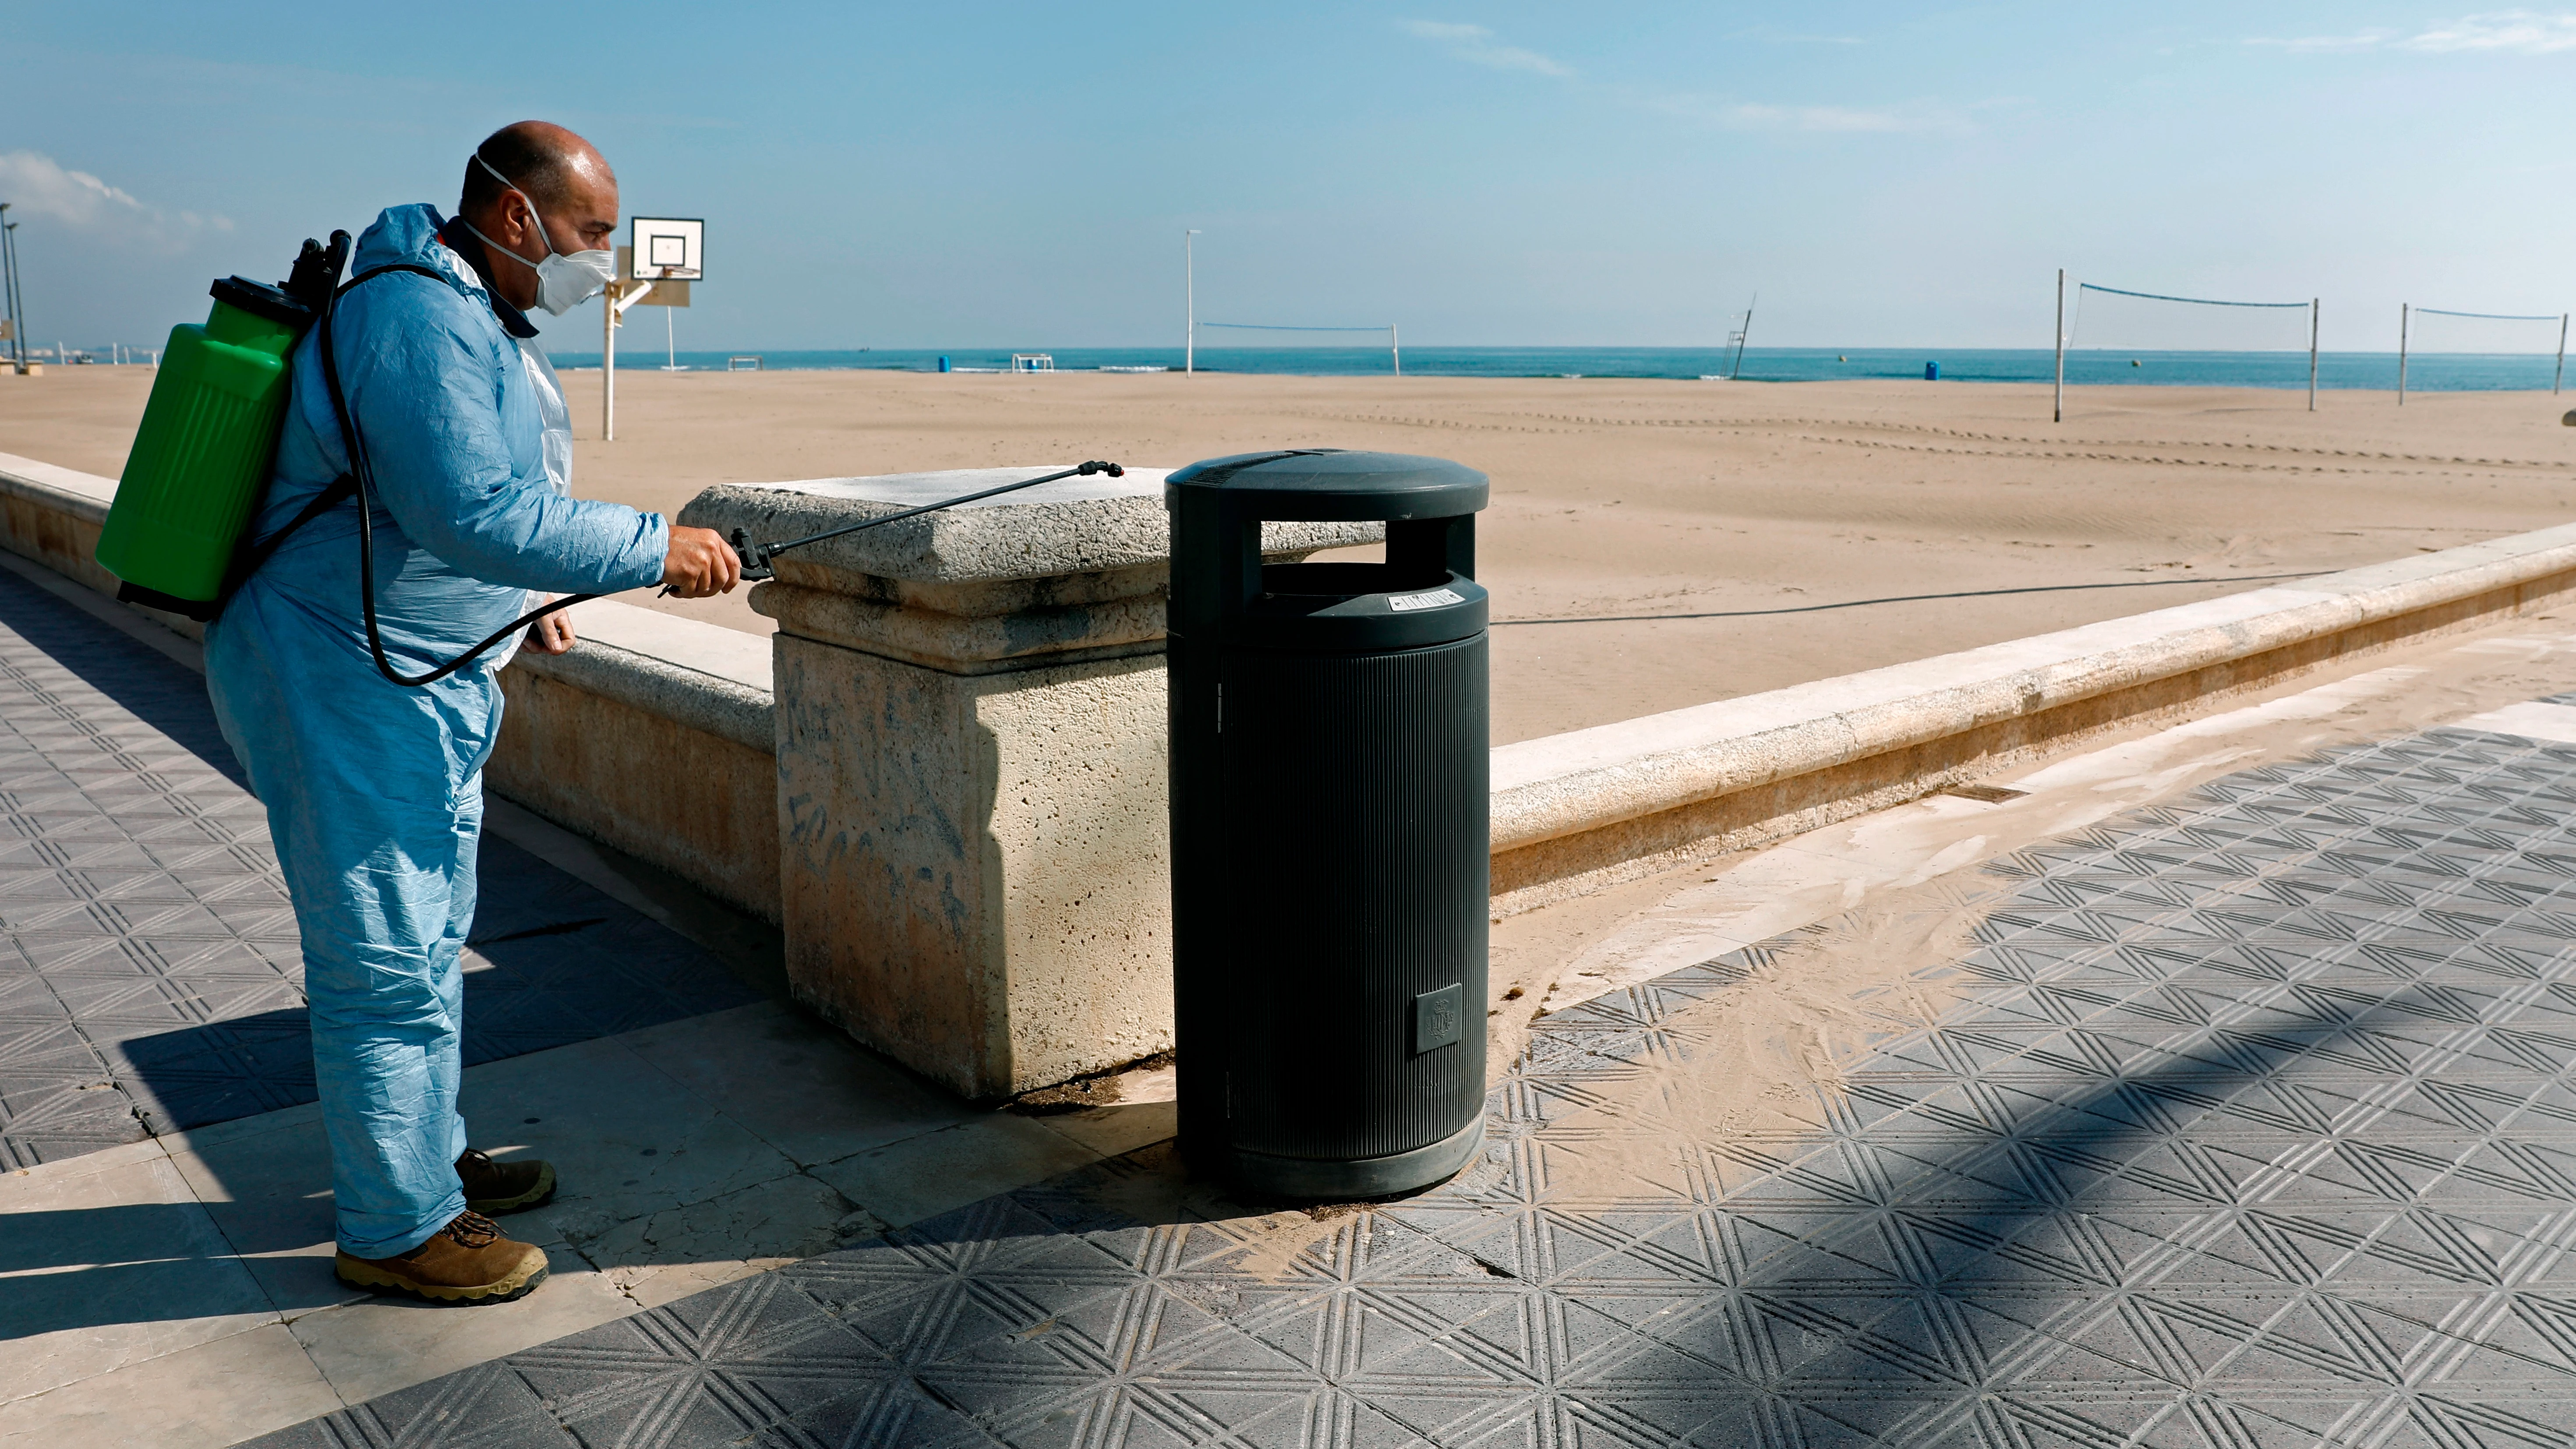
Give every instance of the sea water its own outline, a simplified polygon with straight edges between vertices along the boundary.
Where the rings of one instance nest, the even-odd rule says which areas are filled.
[[[2055,354],[2043,349],[1746,349],[1739,366],[1731,350],[1719,348],[1536,348],[1407,346],[1401,354],[1406,376],[1703,379],[1739,374],[1746,381],[1788,382],[1859,378],[1923,379],[1926,363],[1939,362],[1941,382],[2050,382]],[[2307,352],[2177,351],[2107,352],[2087,349],[2066,354],[2066,381],[2072,385],[2145,385],[2303,389],[2309,384]],[[2556,368],[2555,354],[2418,354],[2408,359],[2407,387],[2426,392],[2548,389]],[[1195,366],[1207,372],[1330,376],[1391,375],[1394,361],[1385,347],[1198,348]],[[1012,349],[770,351],[759,355],[768,370],[849,369],[936,372],[943,355],[959,370],[1007,371]],[[2318,386],[2327,389],[2394,389],[2398,383],[2396,353],[2326,352],[2318,360]],[[1180,348],[1055,348],[1050,351],[1058,371],[1151,367],[1182,368]],[[620,356],[620,370],[658,370],[665,354],[650,349]],[[691,370],[725,370],[729,353],[679,353]],[[598,353],[553,353],[559,367],[598,366]]]

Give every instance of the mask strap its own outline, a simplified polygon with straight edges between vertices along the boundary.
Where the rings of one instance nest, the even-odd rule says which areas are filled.
[[[485,244],[489,252],[505,256],[531,270],[541,271],[539,264],[531,262],[493,240],[460,216],[456,222]]]

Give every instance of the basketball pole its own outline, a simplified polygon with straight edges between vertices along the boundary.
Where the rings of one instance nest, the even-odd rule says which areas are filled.
[[[2308,410],[2313,413],[2316,409],[2318,378],[2318,355],[2319,321],[2321,299],[2311,298],[2311,324],[2310,381]]]
[[[2398,377],[2397,404],[2402,407],[2406,397],[2410,325],[2411,317],[2411,304],[2401,304],[2401,340]]]
[[[2065,269],[2059,268],[2057,274],[2055,354],[2055,394],[2053,421],[2063,423],[2064,384],[2065,322]]]
[[[617,303],[622,289],[622,281],[612,285],[603,297],[603,441],[614,440],[614,392],[615,334],[618,323]]]
[[[619,278],[612,281],[602,298],[604,312],[603,375],[603,441],[614,440],[614,387],[615,331],[621,324],[622,313],[638,303],[652,290],[654,283],[636,281],[631,278]]]

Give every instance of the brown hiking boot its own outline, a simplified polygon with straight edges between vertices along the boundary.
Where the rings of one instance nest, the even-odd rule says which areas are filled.
[[[456,1161],[455,1168],[463,1185],[469,1211],[493,1217],[538,1206],[550,1199],[556,1188],[556,1176],[550,1164],[540,1160],[498,1163],[479,1149],[469,1149]]]
[[[524,1295],[547,1277],[549,1264],[541,1248],[505,1238],[489,1219],[470,1211],[459,1215],[417,1248],[389,1258],[362,1259],[341,1251],[335,1258],[335,1272],[343,1282],[373,1291],[409,1293],[435,1300],[472,1303],[508,1302]]]

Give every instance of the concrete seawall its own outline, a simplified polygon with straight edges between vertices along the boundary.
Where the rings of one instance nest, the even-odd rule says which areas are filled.
[[[91,588],[113,596],[119,582],[94,560],[94,551],[117,485],[114,480],[0,453],[0,546],[44,565]],[[189,621],[156,613],[150,614],[191,637],[200,637],[203,630]]]
[[[2182,717],[2339,659],[2564,603],[2576,583],[2576,524],[1503,747],[1493,757],[1493,881],[1497,914],[1524,909],[1727,850],[1748,847],[1939,790],[2116,729]]]
[[[2576,587],[2576,524],[1499,748],[1493,754],[1494,911],[1503,915],[1913,798],[2118,729],[2180,717],[2338,659],[2563,603]],[[576,614],[585,644],[559,660],[521,656],[502,676],[512,704],[490,775],[499,792],[575,830],[654,863],[769,919],[779,919],[779,829],[771,640],[602,600]],[[114,482],[0,454],[0,545],[103,592],[115,584],[90,558]]]
[[[775,923],[781,911],[770,640],[605,599],[572,607],[579,647],[559,657],[519,654],[500,676],[507,705],[487,779],[502,795],[576,831],[667,870],[716,896]]]

